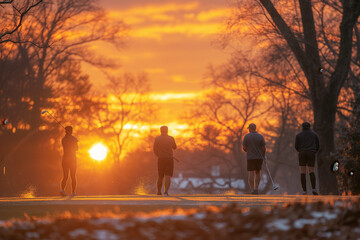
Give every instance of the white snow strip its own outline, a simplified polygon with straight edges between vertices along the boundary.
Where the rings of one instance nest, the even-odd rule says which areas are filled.
[[[101,225],[107,223],[107,224],[111,224],[116,230],[121,231],[122,231],[129,227],[133,227],[135,224],[132,222],[121,221],[121,219],[119,218],[113,218],[115,219],[109,218],[103,218],[101,219],[93,219],[89,220],[89,224],[90,223],[93,225]]]
[[[187,218],[187,216],[185,215],[177,215],[173,216],[162,216],[154,218],[147,219],[145,220],[150,220],[154,221],[158,223],[161,223],[166,220],[186,220]]]
[[[96,230],[94,231],[95,235],[94,237],[97,239],[102,240],[116,240],[118,239],[116,235],[113,233],[107,230]]]
[[[331,232],[319,232],[318,231],[317,236],[321,237],[330,238],[331,239],[333,235]]]
[[[79,229],[74,230],[68,233],[72,238],[76,238],[80,236],[87,236],[88,232],[86,229],[79,228]]]
[[[287,231],[290,229],[289,223],[289,219],[278,219],[274,221],[266,224],[266,228],[268,228],[270,232],[272,232],[276,230]]]
[[[147,239],[152,239],[156,240],[156,234],[155,236],[156,231],[153,229],[141,229],[138,231],[140,231],[142,235],[147,237]]]
[[[95,225],[110,224],[114,225],[118,223],[119,219],[117,218],[100,218],[96,219],[93,219],[89,220],[90,223]]]
[[[198,213],[194,214],[194,216],[195,218],[201,220],[199,219],[204,219],[206,216],[206,214],[204,213]]]
[[[294,227],[300,229],[301,229],[306,225],[314,225],[319,222],[318,219],[299,219],[294,222]]]
[[[336,219],[339,216],[335,213],[330,213],[329,211],[321,212],[315,212],[317,211],[311,213],[312,217],[317,218],[324,218],[328,220]]]
[[[225,228],[227,224],[223,222],[221,223],[215,223],[214,226],[215,228],[220,229]]]
[[[26,232],[26,237],[30,239],[39,239],[40,236],[39,235],[37,232]]]
[[[21,229],[24,230],[28,230],[35,229],[35,227],[33,223],[28,221],[21,221],[19,222],[13,222],[13,226],[17,226]]]

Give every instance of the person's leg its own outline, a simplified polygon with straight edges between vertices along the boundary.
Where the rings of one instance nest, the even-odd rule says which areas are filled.
[[[157,183],[157,194],[160,195],[161,195],[162,191],[161,188],[162,190],[163,181],[163,177],[162,176],[158,176]]]
[[[304,195],[305,194],[306,194],[307,189],[306,188],[306,166],[300,166],[301,183]]]
[[[164,174],[164,165],[162,160],[160,159],[158,159],[158,171],[157,188],[157,195],[161,195],[162,193],[162,189]]]
[[[307,194],[306,183],[306,173],[307,167],[306,169],[307,163],[307,159],[306,152],[300,152],[299,155],[299,159],[300,175],[301,185],[303,190],[303,194],[305,195]]]
[[[168,191],[170,187],[171,183],[171,176],[165,175],[165,182],[164,186],[165,184],[165,189],[164,194],[168,194]]]
[[[68,165],[63,163],[62,165],[63,169],[63,178],[61,182],[61,189],[64,193],[65,191],[65,189],[69,173],[69,167],[67,166]]]
[[[70,173],[72,182],[72,194],[75,194],[76,192],[77,183],[76,174],[76,162],[75,160],[73,164],[72,162],[72,165],[70,169]]]
[[[256,192],[258,192],[258,188],[260,181],[260,170],[255,170],[254,173],[254,192],[258,193]]]
[[[164,195],[168,195],[168,191],[170,187],[171,183],[171,178],[173,175],[173,170],[174,166],[173,159],[167,159],[164,173],[165,175],[165,181],[164,185],[165,185]]]
[[[250,188],[251,193],[254,189],[254,185],[253,187],[254,181],[254,172],[252,171],[248,171],[248,181]]]
[[[316,179],[314,171],[315,169],[315,163],[316,153],[312,152],[309,152],[308,155],[308,169],[311,183],[312,189],[313,196],[314,195],[318,195],[317,191],[316,190]]]
[[[312,191],[313,195],[318,195],[317,191],[316,190],[316,179],[314,171],[315,167],[310,167],[309,165],[308,170],[309,168],[309,174],[312,187]]]

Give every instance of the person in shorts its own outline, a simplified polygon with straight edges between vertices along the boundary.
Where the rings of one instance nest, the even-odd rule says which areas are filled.
[[[265,145],[266,145],[264,137],[260,134],[256,132],[256,124],[252,123],[248,125],[249,133],[244,137],[243,144],[243,149],[247,154],[247,162],[248,180],[252,195],[253,194],[258,194],[258,187],[260,183],[260,172],[262,165],[264,157],[265,157],[266,149]]]
[[[174,162],[173,155],[173,151],[177,148],[174,137],[168,135],[168,127],[163,125],[160,129],[161,135],[157,137],[154,142],[153,150],[155,154],[158,158],[158,168],[157,191],[157,195],[162,195],[162,187],[164,181],[164,196],[168,196],[168,192],[170,187],[171,182],[171,178],[173,175]],[[165,176],[165,181],[163,180]]]
[[[65,129],[66,134],[65,135],[62,139],[63,153],[62,162],[63,174],[63,178],[61,182],[61,186],[60,195],[62,196],[66,196],[65,189],[69,174],[69,171],[71,176],[72,184],[72,192],[71,196],[75,196],[76,194],[76,185],[77,187],[76,174],[77,163],[76,156],[76,152],[78,149],[78,140],[72,135],[73,129],[71,126],[66,126]]]
[[[316,153],[318,152],[320,144],[319,143],[319,137],[315,132],[310,129],[311,125],[307,121],[302,124],[303,131],[297,134],[295,140],[295,148],[299,153],[300,178],[303,191],[303,194],[306,195],[307,194],[306,183],[306,174],[308,169],[309,174],[312,187],[312,191],[313,195],[318,195],[316,188],[316,178],[314,173],[315,165]]]

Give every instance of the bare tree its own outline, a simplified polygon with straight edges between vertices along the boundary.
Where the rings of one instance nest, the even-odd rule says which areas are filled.
[[[242,141],[244,136],[247,132],[246,126],[251,121],[256,121],[272,108],[271,103],[269,103],[262,97],[263,91],[261,82],[255,81],[255,78],[247,74],[243,74],[243,65],[235,60],[217,69],[210,67],[210,75],[213,80],[212,82],[213,90],[199,101],[194,103],[195,109],[188,118],[196,139],[192,143],[199,147],[210,147],[216,149],[213,153],[215,157],[222,160],[228,170],[229,185],[231,188],[231,178],[235,175],[245,178],[246,172],[245,156],[242,150]]]
[[[265,76],[265,74],[257,74],[257,76],[291,89],[297,82],[297,88],[295,92],[301,93],[305,98],[310,100],[313,108],[314,128],[319,134],[322,143],[318,158],[318,167],[320,192],[324,194],[333,193],[338,193],[335,175],[328,170],[331,164],[330,155],[335,149],[335,118],[337,111],[339,95],[348,77],[352,59],[353,39],[354,27],[358,20],[360,12],[360,1],[345,0],[340,3],[331,0],[332,9],[320,10],[325,5],[330,5],[329,1],[321,1],[301,0],[290,3],[280,2],[274,3],[270,0],[260,0],[256,1],[244,1],[252,8],[254,16],[245,16],[251,19],[251,30],[255,29],[254,34],[265,33],[259,37],[267,40],[267,46],[286,50],[278,57],[283,62],[293,66],[293,73],[300,81],[291,81],[289,86],[274,78]],[[327,18],[340,18],[340,24],[336,23],[336,27],[340,27],[339,36],[339,41],[326,30],[321,33],[321,29],[325,30],[323,19],[319,18],[321,11],[327,14]],[[238,26],[236,22],[244,19],[238,11],[231,21],[230,27]],[[333,54],[332,61],[329,61],[329,54]],[[326,67],[323,74],[319,69]],[[326,41],[332,43],[325,46]],[[239,4],[238,9],[244,7]],[[301,88],[305,91],[297,91]]]
[[[100,68],[114,67],[115,65],[107,58],[102,57],[89,50],[89,45],[101,41],[109,42],[118,47],[123,43],[123,38],[125,29],[125,25],[121,22],[110,22],[105,12],[95,5],[96,2],[92,0],[64,0],[48,1],[46,0],[33,11],[28,15],[29,21],[21,26],[21,30],[12,35],[13,40],[21,43],[15,44],[16,52],[13,54],[20,54],[22,65],[30,81],[28,88],[31,101],[33,103],[30,110],[31,115],[28,121],[32,129],[37,129],[41,124],[40,113],[42,108],[46,106],[55,89],[58,84],[57,81],[62,79],[57,77],[58,71],[68,61],[80,61],[89,63]]]
[[[27,0],[23,2],[17,3],[20,1],[8,0],[3,0],[1,1],[0,2],[0,6],[4,9],[0,9],[0,13],[3,13],[3,18],[6,17],[10,17],[13,23],[15,24],[8,24],[11,26],[4,27],[0,33],[0,43],[9,42],[15,42],[9,37],[14,33],[20,28],[22,24],[24,19],[31,9],[32,9],[38,6],[44,0]],[[6,14],[6,8],[10,8],[11,14]],[[7,22],[5,18],[5,23],[9,23]]]
[[[146,125],[146,122],[151,121],[154,116],[154,106],[148,94],[150,89],[149,80],[146,74],[139,74],[135,76],[131,74],[124,74],[123,76],[114,78],[115,77],[110,78],[110,82],[108,86],[109,91],[104,102],[102,102],[102,106],[96,115],[96,121],[99,125],[97,132],[104,137],[110,140],[112,144],[110,148],[115,164],[119,164],[124,155],[124,152],[128,152],[132,140],[136,139],[135,135],[143,133],[142,127]]]

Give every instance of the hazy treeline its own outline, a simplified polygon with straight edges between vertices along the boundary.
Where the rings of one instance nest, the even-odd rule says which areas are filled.
[[[40,194],[57,194],[61,173],[61,149],[60,140],[64,133],[62,128],[46,114],[42,116],[41,111],[48,108],[63,125],[73,125],[83,151],[79,152],[79,158],[87,161],[79,161],[78,177],[84,188],[87,193],[129,193],[133,187],[128,175],[120,174],[118,167],[113,168],[114,163],[118,165],[124,154],[123,150],[131,140],[131,134],[135,129],[124,128],[130,123],[144,122],[152,116],[152,105],[147,96],[150,86],[147,74],[125,74],[121,76],[111,76],[107,70],[120,67],[109,58],[99,55],[92,50],[91,45],[101,42],[106,42],[122,48],[128,27],[121,21],[110,21],[105,11],[98,7],[98,2],[91,0],[63,0],[49,1],[15,1],[6,3],[5,7],[0,9],[1,13],[0,21],[5,25],[3,32],[8,34],[1,35],[0,54],[0,94],[1,104],[0,109],[1,117],[9,119],[9,124],[1,127],[1,152],[0,156],[2,173],[0,179],[1,188],[0,195],[16,195],[31,186]],[[111,160],[108,168],[101,168],[89,159],[86,149],[90,148],[88,137],[105,139],[110,149]],[[87,74],[82,71],[82,63],[90,64],[106,73],[108,83],[107,92],[97,93],[95,92]],[[136,166],[145,164],[134,160],[135,164],[128,167],[121,166],[124,172],[141,171]],[[13,9],[29,9],[25,14],[21,14],[21,24],[17,27],[20,18],[14,18]],[[118,180],[123,178],[127,179],[128,185],[119,186]],[[30,4],[36,4],[30,9]]]
[[[257,123],[260,132],[266,136],[270,167],[276,180],[282,185],[282,190],[291,193],[299,191],[297,156],[293,146],[296,133],[301,130],[300,124],[305,121],[311,122],[321,141],[321,146],[317,158],[319,185],[321,194],[344,192],[360,193],[357,183],[359,171],[352,177],[347,174],[350,169],[359,169],[359,153],[357,148],[360,144],[358,136],[359,131],[358,114],[360,90],[360,44],[359,24],[360,4],[355,1],[299,1],[287,2],[264,0],[259,1],[247,0],[232,1],[232,13],[226,23],[226,30],[221,34],[218,42],[223,47],[232,50],[232,56],[227,63],[220,66],[211,66],[207,72],[211,91],[195,103],[196,107],[188,117],[195,135],[194,144],[201,139],[199,146],[205,149],[214,149],[209,155],[222,164],[228,177],[240,176],[246,180],[245,155],[242,151],[242,139],[247,132],[246,128],[250,122]],[[341,162],[341,172],[334,174],[330,169],[331,164],[336,160]]]
[[[295,132],[300,130],[299,126],[304,120],[312,122],[321,142],[320,150],[317,156],[319,185],[321,194],[338,193],[338,182],[335,174],[330,171],[331,163],[335,160],[347,161],[348,157],[336,158],[334,154],[345,145],[352,153],[357,152],[352,148],[359,144],[358,140],[339,137],[349,129],[357,130],[358,126],[353,116],[359,104],[360,65],[359,44],[360,40],[359,27],[360,2],[356,1],[300,1],[287,2],[264,0],[257,1],[247,0],[233,1],[232,15],[228,18],[227,27],[219,42],[233,51],[232,58],[223,66],[210,70],[214,95],[205,100],[198,115],[215,123],[210,127],[205,123],[199,128],[205,140],[211,144],[219,144],[219,141],[213,142],[215,136],[221,137],[223,132],[228,132],[220,142],[221,147],[233,153],[233,163],[242,158],[239,149],[246,124],[252,120],[263,126],[262,130],[270,141],[271,158],[276,172],[278,167],[280,175],[288,173],[285,168],[286,164],[293,161],[294,156],[291,151]],[[351,160],[359,165],[359,160],[355,153]],[[338,140],[344,143],[335,144]]]

